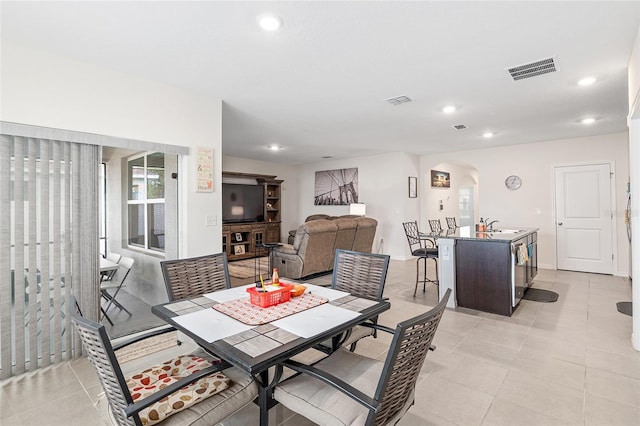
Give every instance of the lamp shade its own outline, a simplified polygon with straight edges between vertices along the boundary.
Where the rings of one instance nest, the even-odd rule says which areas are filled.
[[[350,205],[350,214],[352,215],[356,215],[365,216],[366,212],[366,204],[362,203],[353,203],[351,204]]]

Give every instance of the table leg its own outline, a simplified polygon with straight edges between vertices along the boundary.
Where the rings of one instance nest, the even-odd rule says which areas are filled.
[[[273,379],[269,382],[269,371],[267,370],[260,373],[256,376],[253,377],[258,385],[259,390],[257,403],[258,403],[260,411],[260,426],[268,426],[269,423],[268,410],[279,403],[273,399],[273,389],[277,384],[282,376],[283,370],[282,365],[276,365]]]
[[[271,394],[272,393],[268,391],[268,387],[260,383],[259,388],[258,402],[260,410],[260,426],[268,426],[269,423],[268,412],[269,409],[268,404]],[[267,382],[268,380],[268,372],[264,372],[260,374],[261,380]]]
[[[271,246],[268,250],[268,255],[269,271],[273,271],[273,249]]]

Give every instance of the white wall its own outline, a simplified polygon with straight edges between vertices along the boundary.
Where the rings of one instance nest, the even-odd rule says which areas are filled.
[[[477,216],[488,217],[500,220],[500,226],[509,227],[540,227],[538,245],[539,250],[538,263],[540,267],[556,269],[556,246],[555,239],[553,167],[557,165],[595,161],[613,161],[616,175],[615,198],[616,202],[614,214],[616,222],[617,260],[614,264],[614,275],[628,276],[629,258],[628,245],[624,223],[625,191],[629,174],[628,159],[628,134],[622,133],[582,138],[548,141],[536,143],[425,156],[421,158],[421,171],[425,175],[438,164],[454,160],[458,164],[467,164],[478,170],[478,201],[476,206]],[[524,182],[519,190],[512,191],[505,188],[504,179],[511,174],[519,175]]]
[[[0,87],[1,107],[0,120],[25,124],[78,131],[166,144],[189,147],[190,153],[198,145],[214,149],[215,192],[211,193],[195,193],[194,155],[184,156],[179,166],[181,242],[181,257],[192,256],[221,251],[221,222],[213,227],[206,227],[206,215],[221,213],[221,121],[222,105],[219,99],[157,83],[71,59],[32,49],[2,39]],[[158,290],[165,294],[164,283],[158,282]]]
[[[460,186],[471,186],[475,187],[474,196],[475,216],[477,216],[477,185],[478,179],[477,172],[474,168],[467,165],[456,164],[451,162],[443,162],[432,166],[430,170],[423,172],[424,189],[423,193],[424,197],[421,203],[422,208],[420,218],[421,220],[420,229],[429,230],[428,220],[440,219],[443,229],[447,228],[446,221],[446,217],[455,217],[460,226],[459,191]],[[445,171],[450,173],[450,188],[431,187],[430,176],[431,169],[441,171]],[[440,210],[440,201],[442,201],[443,210]]]
[[[416,198],[408,198],[408,176],[419,176],[418,160],[417,156],[404,153],[386,154],[340,160],[328,160],[302,165],[299,170],[298,189],[300,196],[298,202],[298,225],[310,214],[320,213],[335,215],[349,214],[349,206],[314,206],[315,171],[319,171],[358,167],[358,187],[359,201],[366,203],[366,216],[378,220],[378,225],[372,251],[388,254],[393,258],[406,259],[410,257],[408,246],[402,225],[404,221],[418,220],[420,195]],[[418,182],[418,192],[422,191]]]
[[[333,215],[348,214],[348,206],[313,206],[315,171],[357,167],[359,174],[359,198],[367,204],[367,216],[377,219],[379,223],[373,249],[377,252],[383,239],[383,252],[395,259],[409,259],[410,255],[402,226],[403,221],[418,220],[421,228],[428,229],[428,219],[440,217],[444,226],[446,216],[457,216],[457,189],[461,184],[477,182],[478,190],[475,202],[476,220],[481,216],[499,220],[500,227],[539,227],[539,267],[556,269],[555,241],[553,165],[593,161],[613,161],[616,173],[616,227],[617,249],[616,275],[628,275],[629,257],[624,220],[625,186],[629,175],[628,162],[627,133],[585,138],[551,141],[523,145],[450,153],[419,157],[404,153],[397,153],[340,160],[330,160],[298,166],[297,175],[286,179],[288,193],[284,200],[282,216],[294,230],[309,214],[322,213]],[[283,166],[241,159],[224,157],[224,170],[274,174]],[[451,173],[451,189],[430,188],[430,169],[447,171]],[[505,188],[504,179],[512,173],[523,177],[523,187],[515,192]],[[408,199],[408,176],[418,176],[418,198]],[[444,211],[438,211],[439,199],[444,200]],[[288,227],[283,223],[283,237],[285,242]],[[295,196],[292,191],[296,185]]]

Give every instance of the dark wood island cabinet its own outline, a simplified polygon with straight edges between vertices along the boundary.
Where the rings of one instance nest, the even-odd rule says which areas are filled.
[[[537,229],[518,229],[513,232],[503,232],[471,233],[471,235],[450,235],[439,238],[441,270],[441,292],[450,287],[455,288],[455,302],[457,306],[508,316],[512,315],[537,273]],[[445,249],[447,254],[443,255]]]

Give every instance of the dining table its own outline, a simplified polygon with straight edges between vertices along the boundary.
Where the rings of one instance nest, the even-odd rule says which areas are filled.
[[[202,348],[213,355],[241,369],[253,377],[259,388],[257,401],[260,411],[260,426],[268,426],[268,410],[278,403],[273,398],[273,390],[283,375],[283,362],[329,339],[336,344],[341,340],[337,337],[351,328],[379,315],[390,308],[390,302],[359,298],[345,292],[305,283],[306,290],[302,295],[272,306],[264,308],[251,303],[249,292],[255,293],[256,285],[251,284],[218,291],[187,299],[152,306],[153,313],[194,340]],[[281,278],[281,283],[295,283],[291,279]]]

